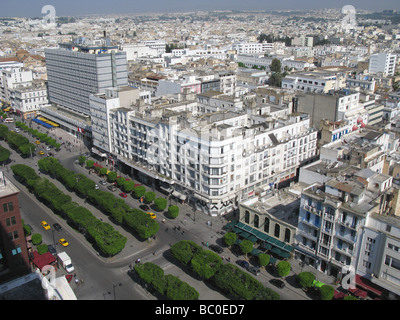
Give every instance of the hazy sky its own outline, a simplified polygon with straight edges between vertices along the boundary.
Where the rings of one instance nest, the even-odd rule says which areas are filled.
[[[341,8],[345,5],[352,5],[356,8],[377,11],[381,11],[385,9],[391,9],[400,10],[400,0],[362,0],[344,1],[320,0],[318,1],[312,0],[204,0],[117,0],[0,0],[0,17],[40,17],[45,16],[41,13],[43,5],[54,5],[57,16],[65,16],[95,14],[108,14],[155,12],[176,12],[193,11],[230,10],[268,10],[291,9],[302,9]]]

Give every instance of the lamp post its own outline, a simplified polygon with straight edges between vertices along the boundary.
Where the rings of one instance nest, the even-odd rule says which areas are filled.
[[[119,286],[122,286],[122,283],[118,283],[120,284],[113,284],[113,288],[114,300],[116,300],[116,297],[115,288]]]

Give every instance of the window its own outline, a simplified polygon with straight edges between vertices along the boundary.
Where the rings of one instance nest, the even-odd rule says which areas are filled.
[[[246,210],[245,213],[245,223],[249,223],[250,218],[250,214],[249,211]]]
[[[387,223],[386,228],[386,232],[391,232],[391,225],[388,225]]]
[[[12,211],[13,209],[13,203],[11,202],[7,203],[5,203],[3,204],[3,208],[4,212]]]
[[[6,223],[7,227],[12,226],[10,225],[15,225],[16,223],[16,221],[15,216],[11,217],[6,219]]]
[[[270,221],[269,218],[265,218],[264,226],[264,230],[266,233],[270,233],[269,232]]]
[[[256,215],[254,217],[254,227],[257,228],[259,227],[259,217],[260,216]]]
[[[280,226],[279,224],[275,224],[275,228],[274,235],[275,237],[279,238],[280,234]]]

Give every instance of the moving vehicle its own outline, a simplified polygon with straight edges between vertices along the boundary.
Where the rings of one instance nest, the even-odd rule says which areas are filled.
[[[102,180],[100,180],[99,183],[104,186],[107,185],[106,181]]]
[[[217,245],[213,244],[212,244],[208,247],[217,253],[221,253],[223,252],[223,248]]]
[[[152,212],[147,212],[148,216],[149,214],[152,219],[156,219],[156,214],[155,214]]]
[[[249,267],[249,263],[247,261],[243,260],[237,260],[236,263],[240,266],[246,269],[250,268]]]
[[[65,270],[69,273],[74,271],[74,266],[72,265],[72,261],[71,259],[65,251],[63,252],[62,252],[57,255],[57,259],[58,261]]]
[[[59,243],[63,246],[65,247],[69,245],[69,244],[66,240],[65,238],[61,238],[60,240],[59,238]]]
[[[19,128],[15,128],[15,132],[18,133],[20,132]]]
[[[97,191],[99,188],[99,187],[96,183],[95,188]]]
[[[35,144],[39,145],[41,143],[39,142],[41,141],[37,140],[36,139]]]
[[[47,146],[46,149],[48,151],[52,150],[50,148],[50,147]]]
[[[42,221],[41,223],[42,227],[46,230],[49,230],[51,228],[49,224],[45,221]]]
[[[128,197],[127,196],[127,194],[122,192],[119,194],[119,195],[124,198]]]
[[[3,121],[6,123],[10,123],[14,122],[14,119],[12,118],[7,118]]]
[[[282,289],[283,288],[285,287],[285,283],[281,280],[277,279],[271,279],[269,282],[277,287]]]
[[[39,153],[40,155],[44,155],[44,152],[43,151],[39,151]]]
[[[143,204],[139,206],[140,209],[146,211],[150,209],[148,205]]]
[[[61,231],[62,229],[61,225],[57,223],[54,223],[53,226],[57,231]]]

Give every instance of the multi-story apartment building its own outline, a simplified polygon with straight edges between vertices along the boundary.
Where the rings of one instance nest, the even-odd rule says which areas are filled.
[[[151,106],[141,104],[127,108],[109,108],[108,125],[103,125],[102,130],[109,128],[109,143],[104,142],[104,148],[101,152],[108,152],[107,145],[111,147],[110,154],[116,157],[122,165],[123,170],[150,185],[169,191],[182,200],[188,201],[198,209],[211,215],[222,215],[236,208],[239,200],[248,198],[258,189],[276,187],[295,177],[299,165],[313,158],[316,153],[317,132],[309,126],[309,117],[304,114],[293,114],[284,119],[276,121],[268,115],[249,110],[245,113],[241,104],[236,109],[234,100],[230,105],[228,100],[214,99],[217,105],[205,110],[206,100],[186,100],[179,102],[162,104],[161,100]],[[92,101],[108,98],[97,95]],[[106,119],[106,115],[97,114],[96,118]],[[101,108],[97,108],[96,112],[101,113]]]
[[[19,276],[26,275],[30,270],[27,246],[19,209],[18,198],[19,191],[13,183],[6,178],[2,172],[0,172],[0,283],[7,281]]]
[[[305,261],[319,270],[338,277],[344,266],[356,268],[364,234],[363,228],[370,214],[383,212],[386,193],[392,185],[392,177],[366,169],[362,170],[350,166],[343,174],[330,178],[322,184],[316,183],[304,189],[302,193],[299,215],[296,252],[298,258]]]
[[[270,71],[270,66],[272,62],[275,57],[265,57],[264,55],[254,54],[242,54],[237,56],[236,60],[238,63],[242,63],[245,67],[251,68],[256,65],[259,68],[267,70],[265,71]],[[286,68],[290,70],[292,69],[297,70],[303,70],[306,68],[310,68],[315,66],[313,64],[305,61],[298,61],[293,59],[292,57],[276,56],[276,58],[280,60],[282,69],[283,70]]]
[[[363,104],[360,100],[360,92],[351,92],[347,90],[343,90],[341,91],[336,91],[329,94],[325,93],[314,93],[310,92],[300,93],[297,94],[297,110],[300,112],[304,112],[309,114],[311,119],[311,124],[317,128],[319,128],[321,121],[326,119],[334,122],[344,120],[351,126],[352,130],[358,129],[358,125],[362,123],[366,125],[369,119],[369,115]]]
[[[232,46],[232,50],[235,50],[237,54],[251,54],[264,53],[266,52],[274,49],[274,43],[270,43],[262,42],[264,43],[254,42],[242,42],[240,43],[234,43]]]
[[[47,88],[44,82],[40,81],[38,82],[34,82],[29,86],[19,86],[12,90],[10,99],[12,108],[25,119],[31,119],[35,118],[41,107],[48,104]]]
[[[338,72],[325,69],[319,69],[319,70],[300,72],[293,73],[288,75],[282,79],[282,88],[291,89],[295,91],[299,91],[315,93],[327,93],[330,91],[336,91],[346,87],[345,80],[346,78],[344,72]]]
[[[364,234],[360,246],[356,275],[361,276],[369,280],[374,284],[380,286],[376,290],[376,294],[386,293],[389,299],[398,299],[400,295],[400,221],[398,216],[390,215],[383,215],[374,213],[369,216],[363,229]]]
[[[375,53],[377,54],[372,54],[370,57],[369,68],[369,73],[374,74],[378,73],[382,73],[386,76],[393,76],[395,72],[396,64],[396,55],[391,53]]]
[[[21,67],[8,66],[0,70],[0,100],[10,103],[10,91],[14,89],[18,86],[30,86],[33,79],[33,74],[31,70],[26,70]]]
[[[108,38],[104,38],[97,40],[90,40],[79,38],[70,43],[60,43],[58,49],[45,49],[46,63],[48,79],[48,92],[49,102],[53,106],[49,108],[42,108],[41,113],[49,119],[59,124],[73,134],[82,139],[86,138],[90,139],[90,126],[87,125],[87,121],[90,116],[90,110],[89,97],[91,94],[104,93],[106,88],[128,85],[126,52],[119,51],[118,46],[113,46]],[[69,120],[68,115],[69,113],[73,119]]]

